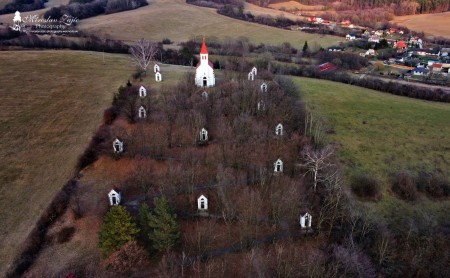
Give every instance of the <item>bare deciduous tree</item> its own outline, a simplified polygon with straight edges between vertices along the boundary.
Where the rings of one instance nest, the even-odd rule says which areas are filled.
[[[133,61],[135,65],[145,72],[147,71],[148,66],[150,63],[154,58],[158,51],[158,49],[157,44],[148,40],[143,39],[139,39],[136,44],[130,47],[130,53],[132,57],[132,61]]]
[[[303,158],[305,162],[301,165],[307,168],[307,173],[312,173],[313,177],[313,183],[314,191],[316,190],[317,184],[320,181],[325,177],[321,175],[322,170],[333,165],[328,159],[333,155],[333,151],[331,147],[327,145],[324,149],[315,150],[310,146],[306,146],[303,152]]]

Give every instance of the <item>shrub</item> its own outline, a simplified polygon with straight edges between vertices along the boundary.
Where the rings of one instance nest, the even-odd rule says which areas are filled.
[[[162,41],[163,44],[172,44],[172,41],[168,38],[164,38]]]
[[[56,237],[56,239],[59,244],[67,242],[70,240],[75,232],[75,227],[71,226],[69,227],[65,227],[60,230],[62,231],[59,231]]]
[[[434,198],[439,198],[446,197],[450,196],[450,184],[449,180],[444,177],[437,174],[433,174],[429,173],[421,172],[418,177],[417,185],[417,189],[422,192],[426,193],[430,196]]]
[[[418,194],[414,179],[411,174],[410,174],[406,172],[400,172],[395,176],[392,184],[392,188],[393,192],[397,194],[400,198],[409,201],[413,201],[417,199],[418,195]]]
[[[375,178],[367,174],[359,174],[352,178],[351,184],[351,188],[354,194],[360,197],[372,198],[376,197],[380,195],[381,187],[380,189],[379,181]]]

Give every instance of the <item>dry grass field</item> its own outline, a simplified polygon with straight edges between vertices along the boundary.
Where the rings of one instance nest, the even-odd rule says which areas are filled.
[[[45,5],[46,8],[34,11],[26,12],[21,12],[21,14],[22,18],[26,16],[27,15],[37,15],[42,16],[46,11],[52,7],[69,4],[69,0],[49,0]],[[10,25],[14,16],[13,12],[12,14],[8,14],[0,15],[0,23]],[[0,8],[3,8],[3,6],[10,2],[12,2],[12,0],[0,0]]]
[[[220,39],[235,38],[242,36],[249,37],[252,42],[276,45],[284,42],[288,42],[297,47],[302,47],[306,39],[310,43],[316,42],[325,47],[338,43],[342,38],[331,36],[323,36],[295,31],[283,30],[271,27],[246,22],[234,19],[217,14],[215,9],[200,7],[186,4],[184,0],[152,0],[148,6],[134,10],[108,15],[99,16],[80,21],[79,29],[90,32],[98,36],[115,38],[130,41],[135,41],[141,38],[147,38],[159,41],[167,37],[176,42],[185,41],[197,36],[215,37]]]
[[[124,84],[132,71],[128,58],[123,55],[113,55],[105,54],[105,63],[103,64],[101,53],[68,51],[10,51],[0,53],[0,134],[2,139],[0,146],[0,273],[5,273],[6,268],[16,254],[19,247],[55,194],[73,174],[77,159],[87,146],[93,133],[99,125],[102,117],[103,110],[111,104],[112,98],[119,85]]]
[[[13,1],[11,0],[0,0],[0,9],[1,9],[7,4]]]
[[[300,3],[296,1],[288,1],[286,2],[279,3],[273,4],[269,4],[268,8],[271,8],[279,10],[281,9],[292,10],[296,9],[300,11],[322,11],[324,7],[323,5],[305,5]]]
[[[396,23],[402,26],[404,26],[414,31],[420,32],[424,31],[426,35],[441,36],[450,38],[450,26],[449,28],[450,20],[450,12],[445,12],[447,13],[429,14],[413,15],[403,16],[399,16],[395,17],[392,23]]]

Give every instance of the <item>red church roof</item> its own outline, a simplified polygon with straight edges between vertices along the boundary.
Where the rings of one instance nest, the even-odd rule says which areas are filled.
[[[201,47],[201,51],[200,54],[208,54],[207,48],[204,40]]]

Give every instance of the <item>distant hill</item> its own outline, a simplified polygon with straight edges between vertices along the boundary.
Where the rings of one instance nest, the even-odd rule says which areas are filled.
[[[327,10],[345,11],[346,10],[358,10],[380,8],[391,9],[395,15],[406,15],[420,13],[433,13],[450,11],[450,0],[413,0],[409,1],[387,0],[342,0],[338,2],[333,0],[303,0],[299,1],[295,1],[305,5],[324,5]],[[293,2],[293,1],[273,0],[247,0],[247,2],[263,7],[267,7],[271,4],[274,4],[286,2]]]

